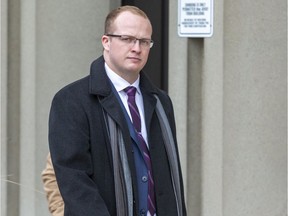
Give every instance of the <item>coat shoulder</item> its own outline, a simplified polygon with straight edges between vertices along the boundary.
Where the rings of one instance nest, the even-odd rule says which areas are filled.
[[[85,76],[87,77],[82,78],[71,83],[65,86],[58,91],[55,95],[55,97],[61,97],[69,95],[69,94],[77,96],[75,95],[77,95],[85,93],[89,93],[89,76]]]

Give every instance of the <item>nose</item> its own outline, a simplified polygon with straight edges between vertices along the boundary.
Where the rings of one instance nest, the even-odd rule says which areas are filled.
[[[132,48],[133,50],[138,52],[142,50],[141,49],[140,41],[136,39],[133,43]]]

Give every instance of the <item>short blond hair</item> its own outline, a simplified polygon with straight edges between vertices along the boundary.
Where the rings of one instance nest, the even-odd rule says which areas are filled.
[[[115,9],[110,12],[107,16],[105,21],[105,25],[104,34],[109,34],[113,26],[113,24],[116,18],[123,12],[128,11],[132,13],[140,16],[146,19],[151,23],[149,18],[144,11],[143,11],[137,7],[128,5],[124,6],[122,6]]]

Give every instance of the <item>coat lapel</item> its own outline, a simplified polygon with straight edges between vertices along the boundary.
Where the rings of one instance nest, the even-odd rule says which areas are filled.
[[[146,128],[148,135],[150,135],[150,131],[153,113],[155,112],[156,104],[157,101],[155,97],[154,98],[154,94],[157,94],[157,92],[156,88],[148,79],[144,73],[141,73],[140,84],[140,86],[143,98],[144,110],[145,114],[145,118]]]
[[[91,66],[90,77],[90,84],[89,88],[92,95],[97,96],[102,107],[120,127],[122,131],[124,141],[128,159],[129,164],[131,170],[135,170],[135,166],[132,151],[133,151],[132,146],[132,141],[130,137],[129,128],[127,124],[123,110],[114,92],[113,91],[111,83],[106,73],[104,66],[104,60],[103,56],[93,62]]]
[[[115,93],[113,91],[112,86],[104,68],[104,60],[103,56],[92,63],[91,67],[89,88],[91,96],[98,97],[100,103],[103,108],[119,126],[122,130],[128,161],[130,168],[132,176],[133,182],[133,188],[137,188],[137,182],[134,180],[137,179],[136,172],[136,168],[133,153],[133,146],[131,137],[125,115],[117,98]],[[148,135],[148,141],[150,146],[153,169],[155,168],[155,172],[161,171],[165,168],[166,164],[163,165],[163,161],[158,159],[165,157],[165,151],[163,145],[158,145],[161,138],[160,139],[158,135],[162,132],[160,128],[155,127],[155,118],[152,116],[155,114],[156,104],[156,99],[153,95],[158,93],[157,89],[149,80],[143,72],[141,72],[140,79],[140,88],[143,96],[144,108],[146,127]],[[158,177],[154,179],[158,184],[162,184],[162,177]],[[138,203],[138,194],[136,189],[135,194],[136,203]],[[153,134],[151,134],[151,128],[153,128]],[[155,188],[161,192],[162,192],[159,188]]]
[[[103,108],[120,127],[124,129],[127,129],[126,122],[123,112],[117,98],[112,89],[112,87],[109,79],[106,73],[104,66],[104,60],[103,56],[93,62],[91,66],[90,77],[90,93],[97,96]]]

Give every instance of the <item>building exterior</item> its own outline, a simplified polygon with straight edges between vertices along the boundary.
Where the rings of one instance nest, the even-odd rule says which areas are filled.
[[[166,1],[168,15],[164,18],[168,26],[166,38],[168,47],[166,81],[167,89],[174,103],[178,132],[178,140],[185,183],[187,208],[190,216],[287,216],[287,0],[266,1],[262,0],[247,1],[221,0],[214,1],[214,35],[209,38],[185,38],[177,35],[178,0]],[[44,168],[48,151],[47,122],[51,100],[54,95],[62,86],[88,74],[91,61],[102,53],[101,37],[103,33],[103,25],[106,14],[112,9],[122,4],[120,0],[56,0],[43,1],[39,0],[1,0],[1,216],[49,216],[46,200],[42,187],[41,172]]]

